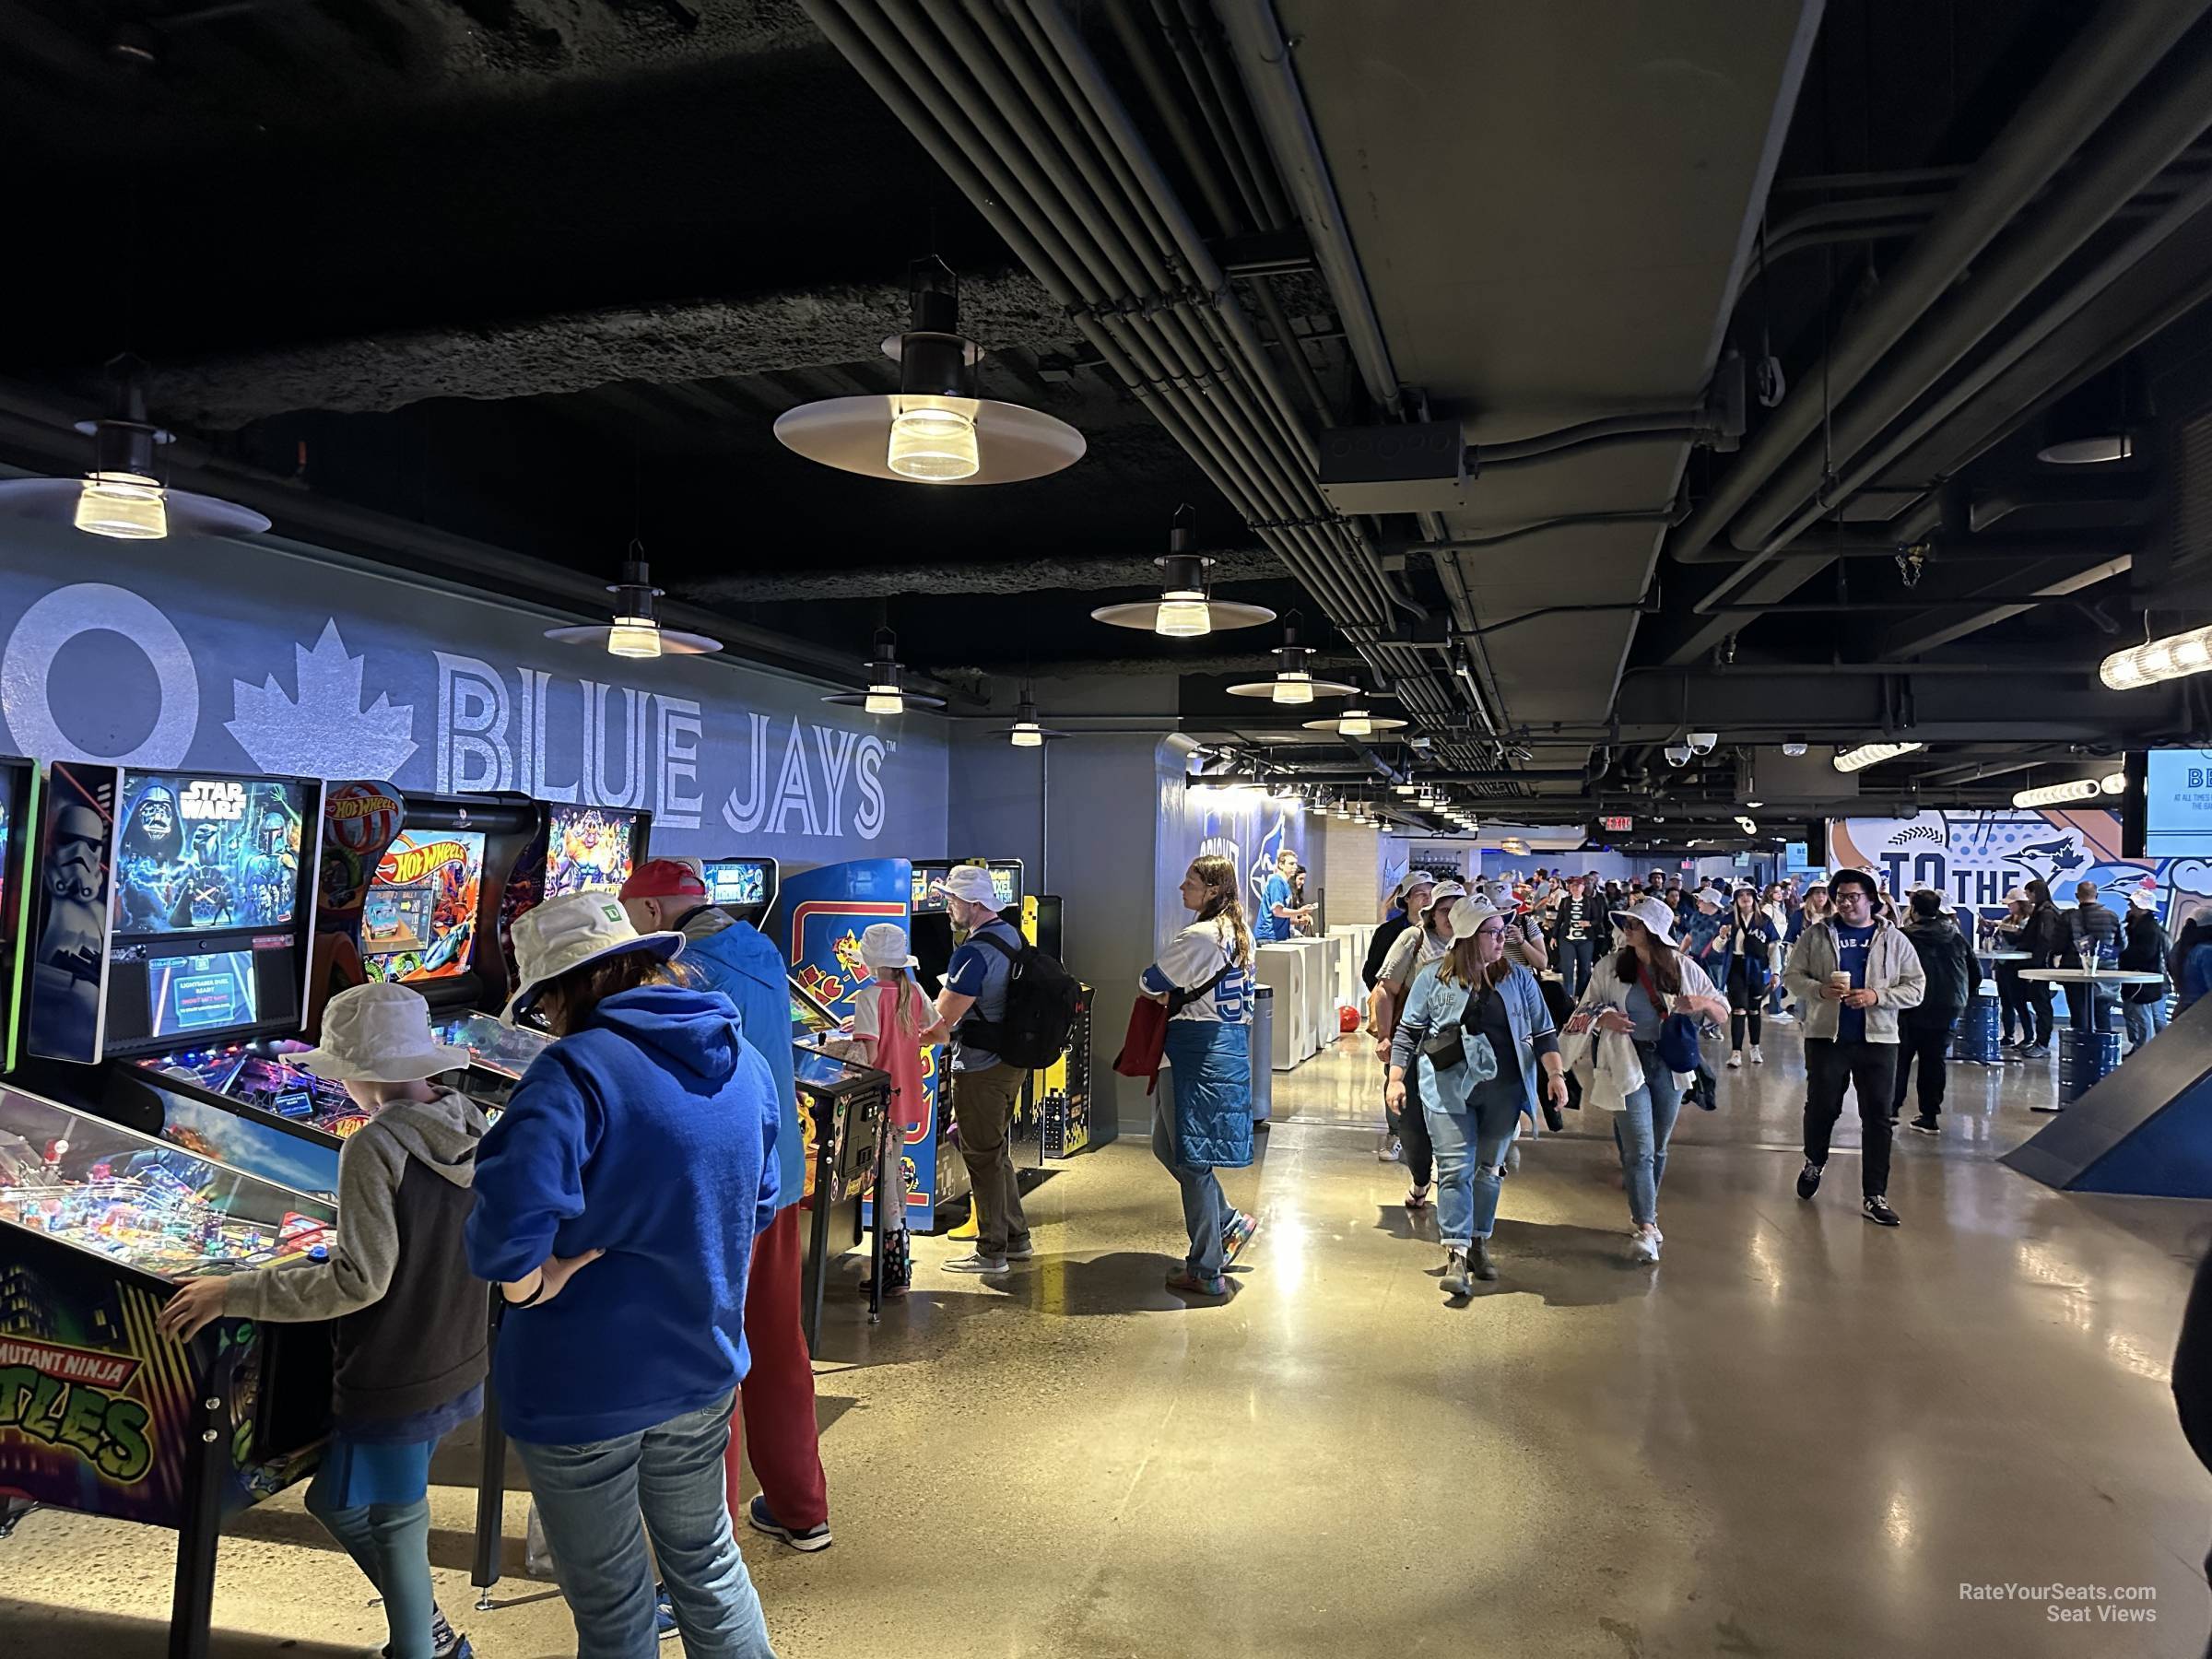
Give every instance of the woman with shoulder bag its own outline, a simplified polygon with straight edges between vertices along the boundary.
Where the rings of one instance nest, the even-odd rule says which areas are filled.
[[[1567,1030],[1573,1034],[1594,1029],[1630,1035],[1644,1071],[1644,1086],[1627,1096],[1614,1126],[1630,1209],[1632,1251],[1635,1260],[1656,1264],[1663,1241],[1656,1217],[1657,1194],[1664,1176],[1667,1145],[1681,1104],[1670,1056],[1662,1039],[1676,1040],[1665,1029],[1671,1016],[1720,1020],[1729,1012],[1703,969],[1676,947],[1671,913],[1663,901],[1645,898],[1614,914],[1624,947],[1599,965]]]
[[[1487,1248],[1495,1225],[1503,1166],[1524,1113],[1534,1119],[1542,1071],[1544,1097],[1558,1107],[1567,1100],[1556,1033],[1535,975],[1505,955],[1506,916],[1485,900],[1463,900],[1452,909],[1449,953],[1419,971],[1393,1039],[1388,1100],[1394,1111],[1406,1106],[1408,1073],[1413,1074],[1435,1152],[1440,1181],[1440,1228],[1446,1254],[1442,1288],[1454,1297],[1470,1295],[1474,1280],[1498,1277]]]
[[[1169,1009],[1163,1054],[1171,1069],[1171,1097],[1157,1105],[1151,1149],[1180,1186],[1190,1247],[1183,1266],[1166,1280],[1169,1290],[1218,1299],[1230,1291],[1224,1274],[1256,1232],[1258,1218],[1230,1205],[1214,1172],[1218,1168],[1244,1168],[1253,1161],[1248,1009],[1254,944],[1237,896],[1239,873],[1229,858],[1208,853],[1193,862],[1180,888],[1183,906],[1196,914],[1140,978],[1140,992]]]

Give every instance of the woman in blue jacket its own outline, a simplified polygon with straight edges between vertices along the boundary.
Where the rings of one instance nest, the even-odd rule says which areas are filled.
[[[1760,1039],[1761,1006],[1773,975],[1780,941],[1769,918],[1760,908],[1756,891],[1748,885],[1736,889],[1733,909],[1700,956],[1712,981],[1725,991],[1730,1010],[1731,1053],[1726,1064],[1732,1069],[1743,1066],[1747,1026],[1751,1063],[1763,1064]]]
[[[583,1659],[642,1659],[657,1651],[654,1585],[647,1532],[688,1653],[700,1659],[773,1659],[762,1615],[732,1530],[723,1471],[734,1392],[748,1368],[742,1315],[753,1239],[777,1214],[778,1100],[768,1063],[744,1041],[728,998],[691,988],[671,961],[684,943],[674,931],[639,935],[612,894],[581,893],[553,899],[516,919],[512,938],[521,985],[509,1018],[535,1011],[558,1039],[530,1067],[479,1151],[466,1242],[471,1269],[500,1287],[507,1305],[494,1365],[502,1423],[528,1471]]]
[[[1392,1111],[1403,1110],[1409,1073],[1414,1076],[1437,1159],[1440,1229],[1446,1254],[1442,1288],[1454,1298],[1471,1295],[1474,1279],[1493,1280],[1499,1276],[1486,1246],[1494,1230],[1504,1163],[1524,1115],[1535,1122],[1540,1070],[1547,1099],[1563,1108],[1567,1096],[1554,1024],[1535,974],[1504,955],[1507,917],[1485,900],[1467,899],[1454,905],[1450,920],[1451,945],[1446,956],[1418,971],[1393,1040],[1387,1099]]]

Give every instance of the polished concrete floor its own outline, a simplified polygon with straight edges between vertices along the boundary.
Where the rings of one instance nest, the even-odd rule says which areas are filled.
[[[1722,1111],[1685,1114],[1665,1190],[1665,1262],[1631,1266],[1611,1145],[1578,1124],[1530,1147],[1506,1189],[1497,1245],[1503,1278],[1464,1304],[1441,1296],[1431,1226],[1402,1209],[1403,1171],[1374,1159],[1372,1065],[1347,1044],[1276,1080],[1277,1124],[1230,1191],[1265,1220],[1226,1306],[1186,1305],[1159,1284],[1180,1242],[1173,1189],[1135,1136],[1065,1166],[1034,1193],[1039,1261],[996,1286],[938,1273],[946,1241],[920,1241],[916,1295],[870,1332],[848,1295],[832,1301],[818,1371],[837,1546],[805,1558],[746,1535],[779,1653],[790,1659],[906,1655],[1334,1655],[1757,1656],[2196,1654],[2212,1614],[2199,1566],[2212,1534],[2212,1487],[2174,1427],[2167,1368],[2192,1261],[2212,1238],[2212,1211],[2195,1205],[2062,1197],[1994,1165],[1993,1155],[2035,1129],[2051,1068],[1956,1068],[1943,1139],[1901,1144],[1891,1191],[1905,1228],[1883,1232],[1857,1214],[1855,1154],[1841,1149],[1816,1204],[1792,1195],[1801,1049],[1786,1029],[1769,1037],[1765,1067],[1724,1075]],[[86,1659],[159,1653],[169,1591],[166,1534],[45,1512],[0,1547],[0,1656]],[[224,1545],[217,1604],[218,1653],[363,1654],[383,1639],[365,1586],[288,1494],[238,1519]],[[489,1612],[469,1610],[470,1492],[439,1488],[433,1549],[442,1596],[487,1659],[571,1653],[563,1606],[547,1586],[511,1577]],[[2047,1599],[1968,1600],[1962,1584],[2144,1588],[2155,1622],[2053,1622]],[[520,1567],[521,1500],[508,1506],[509,1560]]]

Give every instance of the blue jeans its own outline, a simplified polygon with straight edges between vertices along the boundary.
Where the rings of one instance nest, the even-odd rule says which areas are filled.
[[[1586,938],[1580,940],[1564,940],[1560,943],[1557,966],[1560,974],[1560,989],[1570,1000],[1577,999],[1592,975],[1594,961],[1595,945],[1594,940]]]
[[[1489,1238],[1494,1230],[1501,1182],[1501,1167],[1523,1118],[1520,1103],[1512,1096],[1489,1089],[1481,1091],[1473,1110],[1462,1113],[1424,1107],[1437,1166],[1439,1227],[1442,1243],[1449,1249],[1465,1250],[1473,1240]]]
[[[2169,1017],[2165,1001],[2162,996],[2159,1001],[2149,1003],[2123,1002],[2122,1008],[2131,1050],[2149,1041],[2166,1027]]]
[[[387,1651],[394,1659],[432,1659],[434,1649],[431,1631],[436,1605],[428,1558],[429,1510],[427,1497],[404,1505],[380,1503],[343,1508],[330,1505],[327,1468],[315,1478],[305,1497],[305,1506],[345,1549],[383,1600],[391,1641]]]
[[[1655,1049],[1638,1044],[1638,1052],[1644,1067],[1646,1085],[1629,1097],[1623,1111],[1615,1115],[1614,1130],[1628,1192],[1632,1220],[1638,1224],[1655,1223],[1657,1194],[1664,1175],[1668,1143],[1679,1111],[1679,1096],[1672,1073],[1659,1057]]]
[[[594,1443],[560,1446],[512,1441],[528,1474],[562,1589],[577,1630],[579,1659],[649,1659],[657,1653],[653,1567],[646,1549],[647,1531],[689,1659],[774,1659],[761,1609],[732,1529],[725,1494],[724,1457],[734,1395],[727,1393],[712,1404],[636,1433]]]
[[[1154,1157],[1174,1176],[1180,1188],[1190,1248],[1185,1265],[1194,1277],[1209,1279],[1221,1276],[1224,1267],[1223,1229],[1233,1211],[1211,1167],[1180,1162],[1172,1127],[1173,1105],[1163,1099],[1157,1108],[1151,1143]]]

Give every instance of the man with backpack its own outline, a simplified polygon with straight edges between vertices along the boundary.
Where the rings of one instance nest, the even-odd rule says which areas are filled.
[[[939,884],[954,927],[968,936],[952,955],[937,1001],[938,1013],[951,1030],[950,1089],[961,1156],[970,1174],[978,1230],[974,1252],[944,1263],[947,1272],[997,1275],[1034,1254],[1008,1142],[1012,1117],[1030,1069],[1006,1053],[1009,1004],[1018,967],[1051,961],[1030,950],[1017,930],[999,916],[990,872],[978,865],[954,866]]]
[[[1971,944],[1944,907],[1940,894],[1924,888],[1910,895],[1911,916],[1901,930],[1918,958],[1925,978],[1925,993],[1919,1006],[1901,1009],[1899,1019],[1900,1053],[1890,1114],[1893,1123],[1900,1114],[1908,1091],[1912,1067],[1918,1062],[1918,1111],[1909,1126],[1915,1132],[1932,1136],[1939,1132],[1938,1118],[1947,1083],[1946,1065],[1952,1030],[1967,1006],[1980,975]]]

